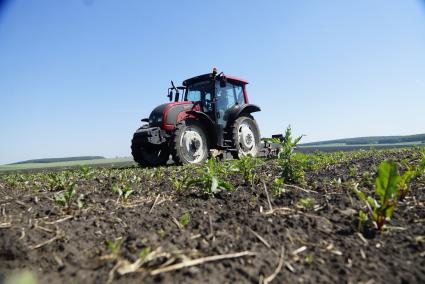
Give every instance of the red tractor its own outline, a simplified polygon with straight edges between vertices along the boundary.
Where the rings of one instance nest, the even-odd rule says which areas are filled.
[[[208,158],[211,148],[231,153],[234,158],[249,155],[254,156],[258,154],[260,146],[260,132],[257,124],[251,114],[260,111],[259,107],[249,103],[246,89],[247,81],[220,73],[214,68],[213,72],[188,79],[183,82],[183,86],[176,87],[172,81],[167,93],[171,103],[163,104],[155,108],[147,118],[141,120],[147,124],[140,127],[134,134],[131,147],[134,160],[142,166],[158,166],[166,164],[171,154],[176,164],[199,163],[203,162]]]

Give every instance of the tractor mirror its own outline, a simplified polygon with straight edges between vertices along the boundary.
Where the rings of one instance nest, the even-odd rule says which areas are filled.
[[[220,79],[220,86],[221,88],[225,88],[227,83],[226,80],[226,79],[227,78],[223,77],[221,78]]]

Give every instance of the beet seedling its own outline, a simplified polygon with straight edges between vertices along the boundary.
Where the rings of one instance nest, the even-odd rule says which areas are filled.
[[[258,161],[254,158],[250,156],[244,156],[239,159],[240,160],[235,160],[233,165],[235,170],[241,173],[243,177],[246,184],[253,184],[255,177],[255,173],[254,171],[258,164]]]
[[[313,209],[315,204],[316,204],[315,200],[312,198],[302,198],[298,201],[297,206],[298,207],[306,209]]]
[[[127,185],[123,186],[117,185],[119,184],[115,184],[112,186],[112,190],[113,192],[118,194],[117,204],[120,198],[123,200],[123,202],[127,202],[129,197],[134,191],[131,187]]]
[[[115,257],[117,257],[119,253],[121,246],[123,242],[123,239],[121,238],[115,241],[107,240],[106,239],[105,244],[107,247]]]
[[[69,183],[71,184],[68,184],[66,189],[62,192],[60,192],[54,195],[54,202],[69,209],[76,200],[76,185],[73,183]],[[78,202],[77,206],[81,209],[82,205],[81,201],[77,200]]]
[[[399,186],[401,178],[398,171],[396,163],[385,161],[380,164],[379,168],[378,175],[375,181],[375,192],[379,197],[379,201],[369,195],[368,197],[362,192],[355,187],[354,190],[360,199],[365,202],[367,209],[367,214],[374,222],[378,230],[382,230],[387,220],[390,219],[393,213],[399,197]],[[361,218],[363,223],[367,221],[365,215],[359,212],[359,217]]]
[[[420,153],[422,154],[422,158],[420,163],[419,164],[417,168],[416,176],[418,176],[418,177],[424,174],[425,172],[425,150],[424,150]]]
[[[369,219],[367,213],[366,214],[363,210],[359,210],[358,215],[358,229],[359,231],[363,231],[364,228],[366,223]]]
[[[358,169],[356,165],[352,165],[349,169],[349,175],[352,177],[356,177],[358,173]]]
[[[407,165],[409,164],[405,163],[406,168],[407,168],[406,172],[404,172],[404,174],[400,176],[399,187],[399,198],[400,200],[404,200],[404,199],[410,191],[411,190],[410,183],[412,179],[416,176],[417,172],[417,170],[415,166]]]
[[[150,247],[146,247],[139,253],[139,257],[143,260],[145,260],[152,251]]]
[[[210,159],[204,167],[199,170],[200,178],[196,179],[192,179],[187,182],[187,186],[196,185],[200,186],[207,194],[212,195],[216,194],[224,189],[228,190],[233,189],[233,185],[230,183],[220,179],[220,175],[227,171],[222,166],[218,161],[214,159]]]
[[[69,188],[73,182],[70,179],[69,175],[65,172],[62,172],[58,173],[48,173],[47,178],[50,190],[63,190]]]
[[[186,168],[180,174],[178,173],[173,173],[175,174],[171,175],[170,180],[176,190],[177,191],[181,191],[185,185],[186,185],[189,178],[189,175]]]
[[[184,227],[188,225],[190,221],[191,217],[189,212],[187,212],[183,214],[180,218],[179,223]]]
[[[273,195],[278,197],[283,193],[286,191],[284,187],[285,183],[285,182],[284,178],[280,177],[281,178],[276,178],[272,187],[272,191],[271,191]]]
[[[86,165],[84,165],[79,168],[79,173],[84,180],[90,180],[94,177],[95,173],[93,169],[90,167]]]

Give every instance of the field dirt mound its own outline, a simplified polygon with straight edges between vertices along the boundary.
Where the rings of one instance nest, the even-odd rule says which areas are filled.
[[[371,156],[329,165],[317,170],[307,170],[305,185],[288,186],[277,194],[273,192],[274,180],[278,175],[278,169],[273,161],[268,161],[255,170],[259,179],[255,186],[247,185],[239,173],[230,173],[229,180],[236,186],[234,190],[222,191],[213,198],[194,188],[177,190],[168,177],[180,171],[179,167],[161,168],[162,173],[135,168],[136,186],[128,201],[119,200],[111,188],[117,177],[98,175],[78,182],[78,198],[84,206],[67,208],[57,205],[54,201],[57,190],[10,188],[6,182],[0,182],[0,272],[6,275],[24,269],[34,271],[40,283],[262,283],[328,283],[425,283],[425,182],[423,177],[412,182],[412,193],[399,204],[386,230],[381,233],[373,230],[363,235],[357,231],[357,211],[363,205],[350,188],[355,181],[363,191],[372,191],[376,168],[382,160],[390,158],[395,160],[414,159],[414,150],[387,153],[378,157]]]

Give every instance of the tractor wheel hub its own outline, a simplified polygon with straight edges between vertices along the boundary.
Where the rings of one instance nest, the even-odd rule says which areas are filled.
[[[185,153],[185,155],[191,163],[196,163],[202,160],[203,149],[204,145],[203,144],[203,140],[200,134],[194,129],[188,128],[183,134],[181,140],[181,145],[182,149]]]
[[[241,147],[244,151],[249,151],[253,148],[255,143],[254,138],[254,134],[252,130],[248,124],[244,123],[242,123],[239,128],[239,143]]]

